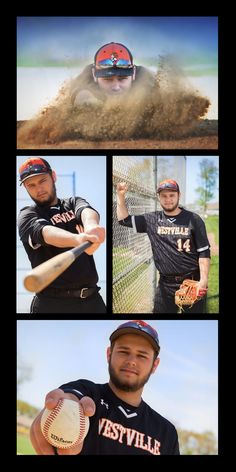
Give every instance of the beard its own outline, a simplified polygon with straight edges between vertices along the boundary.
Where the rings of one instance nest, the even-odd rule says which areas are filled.
[[[55,183],[56,182],[52,181],[52,189],[47,199],[43,201],[41,201],[31,197],[34,202],[39,206],[41,207],[45,207],[49,206],[55,201],[56,197],[56,188]]]
[[[123,391],[128,392],[135,392],[139,390],[144,387],[144,386],[148,381],[150,377],[152,372],[152,368],[151,368],[149,373],[144,377],[131,384],[127,381],[121,381],[115,371],[112,365],[111,366],[111,361],[109,361],[108,367],[110,378],[110,379],[115,386],[117,388]]]
[[[176,210],[179,206],[179,198],[177,202],[178,203],[173,204],[173,206],[172,207],[168,207],[162,204],[161,205],[163,210],[167,212],[172,212]]]

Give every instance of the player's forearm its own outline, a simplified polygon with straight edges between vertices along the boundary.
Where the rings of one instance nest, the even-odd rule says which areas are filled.
[[[210,259],[208,258],[199,258],[199,262],[200,278],[201,283],[207,287],[208,283],[208,279],[210,266]]]
[[[122,220],[128,217],[129,215],[125,200],[125,197],[126,196],[117,194],[117,216],[118,220]]]
[[[85,232],[93,227],[95,227],[99,225],[100,218],[98,213],[95,211],[89,208],[85,208],[82,212],[81,214],[81,218]]]
[[[45,242],[50,245],[60,248],[69,247],[75,247],[82,243],[83,241],[81,237],[81,235],[71,233],[63,229],[58,228],[50,226],[45,226],[42,231],[42,235]]]

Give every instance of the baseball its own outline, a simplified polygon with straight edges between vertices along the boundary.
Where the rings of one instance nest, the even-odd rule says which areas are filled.
[[[45,409],[41,418],[41,430],[46,440],[52,445],[58,448],[66,449],[77,445],[81,443],[87,435],[89,427],[89,419],[84,414],[82,406],[78,402],[67,399],[61,399],[53,410]]]

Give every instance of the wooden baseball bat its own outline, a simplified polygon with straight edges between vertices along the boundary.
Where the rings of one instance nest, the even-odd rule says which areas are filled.
[[[75,248],[73,248],[55,256],[31,270],[24,278],[24,286],[28,291],[37,293],[41,291],[46,287],[68,268],[85,250],[91,246],[91,242],[88,241]]]

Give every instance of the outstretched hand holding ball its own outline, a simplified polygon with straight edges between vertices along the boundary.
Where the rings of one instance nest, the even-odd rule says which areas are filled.
[[[89,421],[88,417],[84,415],[83,409],[80,403],[76,401],[67,399],[60,399],[55,408],[51,410],[46,408],[43,413],[41,419],[41,430],[46,440],[52,445],[58,448],[67,449],[79,445],[85,438],[89,429]]]
[[[94,401],[89,397],[84,397],[80,400],[74,395],[70,393],[65,393],[60,389],[55,389],[47,394],[45,401],[45,409],[41,411],[32,424],[30,432],[30,439],[35,450],[38,455],[55,455],[55,447],[58,455],[76,455],[80,453],[83,447],[83,442],[89,430],[89,417],[94,415],[96,407]]]

